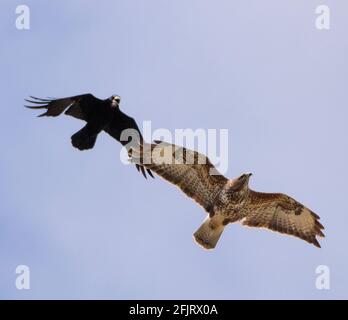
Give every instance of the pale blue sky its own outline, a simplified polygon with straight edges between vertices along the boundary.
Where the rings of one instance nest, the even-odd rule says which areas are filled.
[[[0,298],[28,299],[43,298],[171,299],[348,298],[347,213],[347,147],[348,5],[346,1],[324,1],[331,9],[331,30],[319,32],[315,27],[315,7],[323,2],[313,1],[178,0],[26,1],[3,0],[0,5],[1,65],[0,80],[2,91],[0,114],[1,155],[0,160]],[[133,167],[122,165],[119,160],[120,146],[107,135],[101,134],[93,151],[80,152],[70,145],[70,136],[84,124],[69,117],[53,119],[35,118],[36,113],[23,108],[23,99],[29,95],[62,97],[90,91],[101,99],[115,93],[122,96],[122,109],[139,121],[151,119],[153,128],[229,128],[229,177],[252,171],[251,188],[267,192],[284,192],[294,197],[320,215],[327,235],[320,250],[302,241],[263,230],[245,228],[236,223],[226,229],[215,251],[207,252],[194,243],[191,236],[205,217],[204,211],[174,187],[159,178],[146,181]],[[31,9],[31,30],[21,32],[15,28],[16,4],[27,4]],[[29,265],[31,272],[31,290],[19,291],[15,288],[15,267],[21,264]],[[315,288],[316,266],[329,265],[331,272],[331,290],[321,291]]]

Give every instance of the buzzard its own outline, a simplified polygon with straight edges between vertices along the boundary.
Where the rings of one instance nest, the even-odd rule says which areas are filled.
[[[57,117],[65,111],[65,114],[87,122],[87,124],[79,131],[72,135],[71,140],[73,146],[80,150],[93,149],[98,135],[103,130],[123,145],[128,147],[130,153],[131,145],[141,143],[143,140],[141,133],[135,120],[124,113],[120,110],[119,106],[121,98],[117,95],[113,95],[107,99],[103,100],[97,98],[91,94],[83,94],[70,97],[55,99],[42,99],[31,96],[31,99],[24,99],[34,105],[25,106],[32,109],[46,109],[44,113],[39,115],[39,117],[48,116]],[[130,137],[126,140],[121,140],[121,133],[127,129],[133,129],[137,136]],[[144,168],[136,165],[137,170],[141,170],[146,179],[146,174]],[[153,177],[151,171],[147,170],[148,174]]]
[[[131,162],[144,166],[178,187],[188,196],[194,200],[205,209],[208,215],[202,224],[194,234],[194,238],[198,244],[207,249],[214,249],[225,227],[230,223],[240,221],[244,226],[264,228],[300,238],[320,248],[321,247],[315,236],[325,237],[322,231],[324,228],[319,221],[319,216],[294,199],[284,194],[278,193],[261,193],[249,189],[249,181],[251,173],[244,174],[234,179],[228,179],[219,173],[206,156],[198,152],[157,140],[152,144],[145,144],[140,148],[135,149],[130,159]]]

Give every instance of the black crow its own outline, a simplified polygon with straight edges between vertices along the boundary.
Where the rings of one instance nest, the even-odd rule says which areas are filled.
[[[113,95],[105,100],[98,99],[91,94],[83,94],[81,95],[58,99],[43,99],[30,96],[31,99],[24,99],[28,102],[34,104],[26,107],[33,109],[46,109],[46,111],[38,117],[47,116],[51,116],[55,117],[59,115],[63,112],[68,115],[87,122],[85,126],[71,137],[72,145],[80,150],[93,149],[98,135],[101,131],[105,131],[124,146],[128,147],[129,154],[131,150],[130,145],[137,145],[143,141],[142,135],[135,120],[124,113],[120,110],[119,106],[121,98],[117,95]],[[122,131],[127,129],[134,129],[137,137],[128,137],[128,140],[120,141]],[[136,165],[137,171],[141,170],[146,179],[146,173],[142,166]],[[147,170],[148,174],[153,177],[151,171]]]

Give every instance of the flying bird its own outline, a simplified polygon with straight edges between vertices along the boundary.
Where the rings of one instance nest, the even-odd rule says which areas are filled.
[[[24,99],[33,105],[25,106],[31,109],[46,109],[44,113],[39,115],[39,117],[48,116],[56,117],[63,113],[78,119],[88,122],[81,130],[72,135],[71,140],[73,146],[80,150],[92,149],[95,145],[98,134],[103,130],[123,145],[127,147],[129,152],[131,152],[131,145],[137,145],[143,141],[143,137],[135,120],[121,111],[119,107],[121,99],[119,95],[114,95],[104,100],[99,99],[91,94],[83,94],[70,97],[55,99],[43,99],[30,96],[31,99]],[[127,129],[133,129],[135,134],[127,139],[121,140],[121,133]],[[146,179],[146,174],[144,168],[136,165],[137,170],[141,170]],[[147,170],[148,174],[153,177],[151,171]]]
[[[324,237],[323,231],[324,228],[319,221],[319,216],[294,199],[284,194],[278,193],[264,193],[251,190],[249,186],[250,173],[243,174],[235,179],[228,179],[219,173],[206,156],[195,151],[161,141],[156,141],[152,144],[144,144],[142,149],[138,148],[133,151],[130,162],[142,165],[151,170],[161,177],[175,185],[204,208],[208,215],[202,224],[194,234],[194,238],[198,244],[207,249],[214,249],[224,229],[228,224],[240,221],[244,226],[264,228],[300,238],[320,248],[321,247],[315,236]]]

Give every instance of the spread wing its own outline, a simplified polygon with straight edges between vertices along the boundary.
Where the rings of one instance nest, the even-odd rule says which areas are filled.
[[[322,231],[324,228],[319,221],[320,217],[289,196],[283,194],[267,193],[261,193],[250,190],[250,200],[246,207],[246,216],[242,223],[246,226],[257,227],[264,227],[281,233],[295,236],[304,240],[320,248],[320,245],[315,236],[324,237],[324,235]]]
[[[87,121],[88,115],[96,115],[95,111],[103,101],[90,94],[83,94],[70,97],[55,99],[44,99],[30,96],[30,99],[24,99],[33,105],[25,106],[31,109],[47,109],[44,113],[39,115],[39,117],[48,116],[57,117],[65,111],[65,114],[81,120]],[[122,129],[133,128],[140,132],[135,120],[127,116],[122,117],[123,113],[121,113],[121,119],[115,117],[105,129],[106,132],[122,143],[119,139]],[[89,125],[88,123],[85,127],[72,137],[72,142],[74,146],[81,150],[93,148],[99,129],[96,130],[96,134],[89,135],[87,130]],[[137,165],[137,169],[142,171],[143,175],[146,177],[144,168]],[[149,175],[153,176],[151,172],[148,170]],[[78,141],[82,139],[82,143]],[[84,136],[86,135],[88,139]]]
[[[138,146],[143,140],[142,135],[138,126],[134,118],[128,116],[120,111],[112,120],[110,123],[105,126],[103,130],[116,140],[122,144],[123,146],[128,145],[131,141],[133,147]],[[126,139],[121,139],[121,135],[123,131],[128,129],[132,129],[134,133],[132,133],[132,142],[130,138]]]
[[[143,139],[142,135],[138,126],[135,120],[127,115],[120,111],[107,126],[104,127],[104,131],[119,142],[124,146],[131,147],[127,150],[130,156],[132,145],[134,149],[140,143],[142,143]],[[132,141],[131,138],[125,140],[121,139],[121,135],[123,131],[129,129],[133,129],[134,135]],[[147,179],[146,172],[154,179],[152,172],[148,169],[145,170],[143,166],[136,164],[136,167],[139,172],[141,171],[144,177]]]
[[[25,106],[31,109],[47,109],[44,113],[39,115],[39,117],[47,116],[51,116],[55,117],[59,115],[63,112],[68,108],[70,108],[64,113],[78,119],[85,120],[84,112],[80,106],[86,106],[91,107],[97,103],[102,101],[91,94],[84,94],[75,96],[57,99],[46,99],[38,98],[30,96],[31,99],[24,99],[33,105]]]
[[[155,141],[157,144],[144,144],[143,148],[134,150],[130,161],[140,164],[153,171],[164,179],[172,183],[181,189],[185,194],[193,199],[209,212],[212,210],[213,203],[216,196],[221,190],[227,182],[226,178],[220,174],[216,175],[217,171],[207,157],[195,151],[160,141]],[[215,172],[215,176],[210,174]]]

